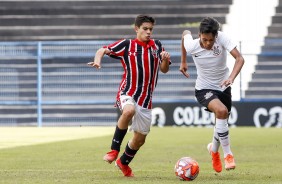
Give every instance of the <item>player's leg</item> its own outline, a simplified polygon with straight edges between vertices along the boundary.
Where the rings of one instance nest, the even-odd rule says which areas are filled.
[[[229,132],[228,123],[228,118],[229,114],[228,109],[219,99],[213,99],[208,105],[209,110],[210,110],[215,113],[216,122],[215,129],[218,135],[220,143],[222,147],[224,155],[225,161],[225,167],[227,170],[231,169],[235,169],[235,163],[234,159],[233,154],[231,151],[230,144]]]
[[[214,129],[212,141],[211,145],[210,150],[215,153],[218,152],[220,145],[219,137],[217,131],[216,132],[216,127],[214,127],[213,131]],[[216,123],[216,119],[215,117],[215,121]]]
[[[221,172],[222,170],[222,164],[221,162],[219,150],[220,144],[218,133],[216,131],[216,127],[214,127],[213,138],[212,137],[212,142],[208,144],[207,148],[209,152],[212,157],[212,163],[213,167],[216,172]]]
[[[139,106],[137,106],[135,115],[132,121],[132,124],[130,130],[133,130],[134,132],[133,138],[127,144],[124,152],[121,156],[116,162],[116,164],[123,173],[124,175],[128,177],[133,176],[133,173],[130,167],[128,166],[133,159],[137,152],[140,148],[145,142],[146,137],[150,130],[151,122],[151,111],[150,109],[146,109]]]
[[[222,165],[220,157],[220,154],[218,150],[219,150],[220,143],[218,135],[216,131],[216,129],[214,126],[214,132],[213,136],[212,143],[209,143],[207,147],[208,150],[210,155],[212,156],[212,163],[213,169],[217,172],[221,172],[222,170]]]
[[[129,124],[133,117],[135,113],[135,104],[131,97],[129,97],[127,101],[123,101],[127,103],[122,104],[122,113],[118,121],[115,131],[112,141],[111,146],[111,151],[106,154],[103,158],[103,160],[108,161],[106,162],[111,163],[115,160],[116,160],[120,151],[120,147],[125,136],[127,132]]]
[[[126,146],[124,154],[120,157],[122,164],[128,165],[132,160],[137,152],[141,146],[145,143],[146,135],[142,134],[138,132],[134,132],[134,136],[133,137],[128,143]]]
[[[208,151],[212,158],[212,163],[213,169],[217,172],[221,172],[222,170],[222,164],[220,158],[220,154],[218,150],[220,145],[220,143],[218,135],[216,131],[216,128],[214,128],[214,132],[212,142],[213,143],[209,143],[207,146]],[[213,112],[208,108],[208,104],[214,99],[218,99],[217,93],[219,92],[208,89],[204,89],[202,90],[195,90],[195,94],[196,98],[199,103],[207,108],[206,110],[210,112]]]
[[[125,150],[121,157],[116,161],[116,164],[123,173],[125,177],[126,176],[129,177],[134,176],[134,175],[130,167],[128,166],[133,159],[140,147],[145,143],[146,135],[144,135],[138,132],[134,132],[134,136],[133,137],[128,143],[126,146]]]

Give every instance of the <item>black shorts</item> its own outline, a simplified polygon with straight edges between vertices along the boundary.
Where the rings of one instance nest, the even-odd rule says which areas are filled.
[[[199,90],[195,90],[195,96],[198,102],[202,105],[206,107],[207,109],[205,110],[212,112],[207,108],[209,103],[209,102],[214,99],[219,99],[227,108],[229,113],[231,110],[232,102],[231,87],[227,87],[223,92],[216,90],[207,89]]]

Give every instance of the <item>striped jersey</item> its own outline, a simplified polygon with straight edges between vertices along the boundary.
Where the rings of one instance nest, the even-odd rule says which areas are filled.
[[[152,94],[157,84],[158,75],[159,67],[161,62],[161,58],[160,53],[164,50],[160,41],[151,39],[148,43],[144,43],[136,39],[124,39],[104,47],[109,49],[111,51],[108,55],[113,58],[120,59],[122,65],[124,69],[124,71],[117,95],[117,104],[119,104],[120,98],[119,100],[120,95],[127,95],[132,97],[138,105],[144,108],[151,109],[152,107]]]

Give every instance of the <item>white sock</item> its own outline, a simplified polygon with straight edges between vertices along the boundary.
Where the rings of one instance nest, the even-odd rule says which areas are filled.
[[[218,152],[220,144],[219,137],[218,138],[218,133],[216,131],[216,127],[214,127],[214,132],[212,142],[212,146],[211,151],[215,153]]]
[[[229,131],[227,120],[228,119],[217,119],[216,117],[216,126],[215,126],[217,134],[218,134],[219,140],[221,144],[223,150],[224,156],[224,158],[229,154],[233,155],[230,148]]]

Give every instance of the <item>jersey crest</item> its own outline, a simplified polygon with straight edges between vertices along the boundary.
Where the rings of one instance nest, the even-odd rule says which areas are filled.
[[[213,47],[213,55],[215,56],[219,56],[221,54],[222,50],[221,51],[220,46],[217,45]]]

